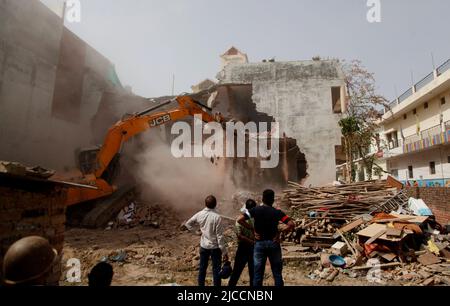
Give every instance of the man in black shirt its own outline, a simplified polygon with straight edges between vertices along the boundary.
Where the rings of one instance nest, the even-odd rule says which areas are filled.
[[[293,221],[282,211],[272,207],[275,199],[275,194],[273,190],[265,190],[263,193],[263,204],[250,210],[238,219],[239,224],[247,228],[251,227],[245,221],[253,217],[254,221],[255,241],[254,254],[254,266],[255,270],[254,281],[254,286],[263,286],[264,273],[267,257],[270,262],[273,276],[275,281],[275,286],[284,286],[282,274],[283,263],[282,262],[282,255],[280,243],[278,226],[281,221],[288,226],[282,231],[292,231],[295,227]]]

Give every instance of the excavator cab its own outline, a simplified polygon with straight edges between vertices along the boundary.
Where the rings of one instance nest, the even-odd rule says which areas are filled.
[[[88,148],[79,150],[76,152],[78,165],[80,170],[81,171],[83,175],[89,174],[94,172],[96,167],[97,157],[100,150],[100,147],[91,147],[93,148]]]
[[[101,148],[100,146],[96,147],[84,149],[78,151],[78,164],[79,168],[83,175],[91,174],[96,171],[97,167],[97,160],[99,152]],[[116,154],[108,165],[108,166],[103,173],[101,177],[103,179],[110,184],[112,184],[115,178],[119,175],[120,167],[120,153],[116,153]]]

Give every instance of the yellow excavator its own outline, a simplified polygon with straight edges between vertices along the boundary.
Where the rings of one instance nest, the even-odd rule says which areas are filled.
[[[139,113],[134,114],[118,122],[110,128],[107,134],[103,145],[99,148],[81,151],[78,156],[81,175],[64,181],[72,184],[68,189],[66,206],[71,206],[90,201],[106,198],[109,199],[100,203],[85,216],[83,225],[91,227],[103,226],[105,222],[112,214],[116,213],[116,209],[111,209],[111,203],[119,201],[126,191],[122,193],[113,183],[114,179],[117,173],[118,163],[124,143],[134,136],[156,127],[183,119],[191,116],[200,115],[204,122],[216,122],[223,123],[224,120],[220,114],[211,115],[212,109],[195,100],[189,96],[180,96]],[[171,110],[154,113],[155,111],[176,101],[178,106]]]

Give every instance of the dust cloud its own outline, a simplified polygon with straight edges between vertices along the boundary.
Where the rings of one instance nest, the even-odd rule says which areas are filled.
[[[139,188],[142,194],[143,199],[147,201],[161,201],[161,203],[169,205],[181,214],[186,215],[204,208],[204,199],[209,195],[214,195],[218,200],[218,209],[224,213],[232,213],[232,208],[230,204],[231,199],[236,189],[226,171],[224,159],[212,162],[206,158],[174,158],[170,149],[170,144],[162,140],[155,134],[144,136],[141,143],[145,143],[143,149],[136,153],[134,157],[136,162],[134,174]]]

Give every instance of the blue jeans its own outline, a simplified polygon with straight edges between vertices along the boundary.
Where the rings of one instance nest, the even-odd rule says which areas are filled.
[[[266,262],[268,257],[271,266],[273,277],[274,277],[275,285],[279,287],[284,286],[284,283],[282,275],[282,270],[283,266],[282,257],[281,247],[279,243],[270,240],[268,241],[256,241],[254,249],[254,268],[255,266],[254,285],[256,287],[261,287],[263,284],[264,275]]]
[[[212,260],[213,278],[214,286],[221,286],[221,279],[220,275],[222,260],[222,253],[220,249],[205,249],[201,247],[200,250],[200,264],[198,278],[198,285],[202,287],[205,286],[205,281],[209,260],[210,256]]]

